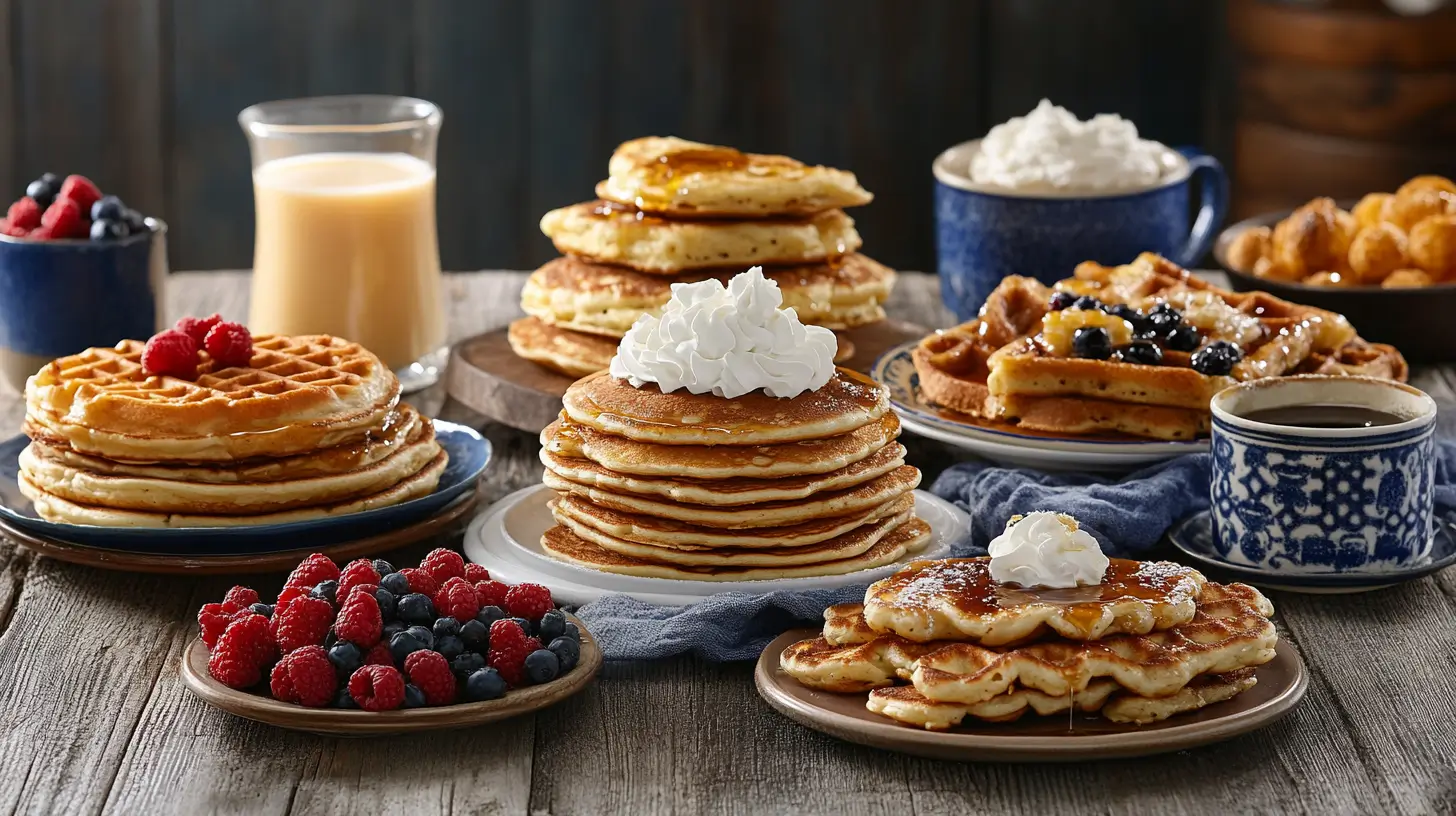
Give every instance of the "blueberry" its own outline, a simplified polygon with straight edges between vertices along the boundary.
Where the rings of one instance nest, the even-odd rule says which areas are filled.
[[[526,656],[524,663],[526,676],[531,684],[543,684],[556,679],[560,672],[560,663],[556,654],[548,649],[537,649]]]
[[[475,619],[485,626],[488,630],[493,623],[506,617],[504,612],[499,606],[485,606],[480,609]]]
[[[332,706],[339,709],[355,709],[358,707],[348,690],[347,686],[338,690],[338,692],[333,699]]]
[[[331,628],[324,637],[323,646],[325,649],[329,649],[339,642],[339,639],[335,631]]]
[[[97,241],[120,240],[129,236],[131,230],[124,222],[110,219],[101,219],[92,222],[89,232],[90,240]]]
[[[379,585],[381,588],[386,589],[397,597],[401,597],[410,593],[410,590],[407,577],[397,572],[384,575]]]
[[[326,580],[316,585],[309,593],[311,597],[328,601],[332,605],[336,605],[336,598],[339,585],[337,581],[333,580]]]
[[[1097,310],[1101,309],[1103,305],[1101,301],[1093,296],[1088,295],[1079,297],[1071,304],[1073,308],[1085,310]]]
[[[357,645],[346,641],[342,641],[337,643],[328,650],[328,658],[333,663],[339,678],[348,678],[359,668],[363,665],[363,653]]]
[[[564,636],[576,641],[580,643],[581,638],[579,630],[575,623],[568,621],[565,625],[565,631]]]
[[[505,694],[507,687],[506,682],[494,668],[482,668],[470,674],[466,680],[464,695],[467,701],[476,702],[497,699]]]
[[[457,635],[460,633],[460,623],[452,617],[440,617],[433,622],[432,631],[436,638],[442,638],[446,636]]]
[[[138,211],[133,209],[127,209],[123,214],[121,219],[128,227],[130,233],[134,235],[146,232],[150,229],[146,222],[145,216]]]
[[[388,640],[398,633],[405,631],[408,627],[403,621],[393,620],[384,624],[382,628],[382,638]]]
[[[529,636],[535,632],[532,624],[528,619],[518,617],[510,618],[520,625],[524,633]]]
[[[1074,356],[1083,358],[1096,359],[1106,359],[1110,357],[1113,349],[1110,337],[1106,329],[1098,327],[1092,328],[1079,328],[1074,331],[1073,336],[1072,349]]]
[[[1200,373],[1210,376],[1228,375],[1243,356],[1242,349],[1229,341],[1216,341],[1206,346],[1193,354],[1191,360],[1191,367]]]
[[[406,633],[410,635],[423,644],[426,649],[433,649],[435,645],[436,640],[430,629],[424,626],[418,625],[414,625],[406,629]]]
[[[397,603],[396,596],[388,590],[381,587],[375,590],[375,597],[380,610],[382,620],[388,622],[396,619],[397,611]]]
[[[451,660],[465,652],[465,647],[462,641],[458,636],[452,635],[447,635],[437,639],[434,649],[448,660]]]
[[[405,709],[424,707],[426,704],[426,699],[421,689],[417,686],[413,684],[406,684],[403,706]]]
[[[1067,292],[1058,291],[1053,293],[1048,304],[1050,311],[1059,311],[1069,307],[1077,300],[1076,296]]]
[[[566,621],[564,614],[559,610],[554,609],[545,613],[537,624],[537,635],[542,643],[548,643],[564,634]]]
[[[563,635],[551,641],[548,647],[550,651],[556,655],[560,664],[560,671],[564,674],[572,670],[576,665],[579,659],[580,647],[577,641]]]
[[[1165,341],[1168,348],[1176,351],[1191,352],[1196,350],[1202,338],[1197,328],[1184,324],[1167,334]]]
[[[30,183],[26,189],[26,195],[34,200],[43,210],[51,204],[59,191],[61,184],[60,178],[52,173],[44,173],[41,177]]]
[[[1182,323],[1182,315],[1167,303],[1160,303],[1149,311],[1145,320],[1145,329],[1154,332],[1160,336],[1166,336],[1179,327]]]
[[[382,578],[396,572],[395,568],[389,561],[382,559],[374,559],[371,564],[375,570]]]
[[[473,619],[460,625],[458,635],[465,647],[473,651],[484,652],[488,647],[489,634],[487,626],[477,619]]]
[[[428,596],[417,593],[412,593],[401,596],[397,603],[397,614],[399,618],[411,624],[431,624],[436,617],[433,604]]]
[[[1122,318],[1130,323],[1133,327],[1135,332],[1144,327],[1145,320],[1145,316],[1136,309],[1125,304],[1117,304],[1105,307],[1105,312],[1111,315]]]
[[[109,220],[121,222],[127,208],[120,198],[114,195],[104,195],[93,204],[89,216],[92,221]]]
[[[262,615],[266,618],[271,618],[273,611],[273,606],[261,602],[250,605],[249,610],[255,613]]]
[[[1153,342],[1146,340],[1136,340],[1118,350],[1118,359],[1124,362],[1146,365],[1159,365],[1162,361],[1162,349]]]
[[[451,668],[453,673],[462,680],[485,667],[486,659],[482,654],[472,651],[462,652],[451,661]]]
[[[390,636],[389,646],[394,662],[398,665],[402,665],[408,655],[416,651],[429,649],[415,634],[415,629],[410,629]]]

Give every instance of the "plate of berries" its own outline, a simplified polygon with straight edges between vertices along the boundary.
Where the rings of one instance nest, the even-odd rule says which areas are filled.
[[[200,635],[184,651],[180,671],[186,687],[204,701],[233,715],[285,728],[329,735],[365,736],[473,726],[535,711],[577,693],[593,679],[603,662],[600,649],[579,619],[556,608],[548,589],[536,584],[507,585],[491,578],[484,566],[466,563],[457,551],[441,548],[430,552],[417,567],[397,569],[385,560],[357,559],[341,567],[322,554],[312,554],[294,569],[274,601],[266,604],[254,589],[235,585],[220,602],[205,604],[198,613]]]

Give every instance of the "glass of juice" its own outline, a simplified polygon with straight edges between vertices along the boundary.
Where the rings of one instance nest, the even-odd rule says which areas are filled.
[[[250,328],[256,334],[328,334],[360,343],[394,369],[407,392],[434,384],[446,359],[446,327],[436,226],[436,146],[442,115],[438,107],[424,100],[393,96],[355,95],[277,101],[251,106],[238,115],[251,149],[256,221]]]

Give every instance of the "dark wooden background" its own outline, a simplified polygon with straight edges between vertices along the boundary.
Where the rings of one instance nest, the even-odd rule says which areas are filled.
[[[1220,111],[1222,2],[1198,0],[375,0],[0,0],[0,198],[11,199],[40,171],[81,172],[171,225],[172,264],[177,268],[247,267],[252,247],[251,188],[246,143],[234,117],[242,107],[269,99],[356,92],[410,94],[436,101],[445,111],[439,188],[442,253],[446,268],[532,267],[553,254],[535,224],[546,209],[589,198],[617,142],[645,134],[673,134],[853,169],[878,199],[855,213],[870,253],[895,267],[933,269],[929,162],[942,149],[1030,109],[1044,95],[1084,116],[1112,110],[1136,120],[1146,136],[1177,145],[1202,143],[1223,151],[1228,118]]]

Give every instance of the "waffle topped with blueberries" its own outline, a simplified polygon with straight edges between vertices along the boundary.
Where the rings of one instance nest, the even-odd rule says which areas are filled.
[[[1208,432],[1210,397],[1235,382],[1302,373],[1344,373],[1405,380],[1408,366],[1396,348],[1364,342],[1342,315],[1285,301],[1262,292],[1235,293],[1212,286],[1160,256],[1146,252],[1131,264],[1113,268],[1086,261],[1069,278],[1049,287],[1029,278],[1010,276],[989,296],[977,319],[926,337],[912,354],[923,394],[939,406],[982,420],[1012,424],[1031,431],[1070,435],[1120,435],[1173,440],[1190,439]]]

